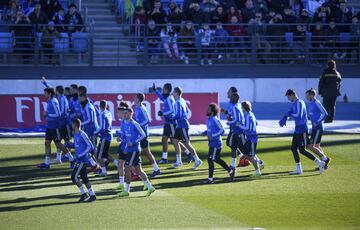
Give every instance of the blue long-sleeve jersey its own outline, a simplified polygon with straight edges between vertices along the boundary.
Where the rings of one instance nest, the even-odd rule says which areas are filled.
[[[210,117],[209,117],[207,121],[207,129],[205,133],[209,138],[208,145],[209,147],[216,148],[222,148],[222,140],[221,135],[224,134],[224,130],[222,125],[219,120],[218,117],[214,116]]]
[[[227,125],[229,125],[230,131],[235,134],[239,134],[243,133],[243,131],[241,127],[244,123],[244,115],[241,108],[241,104],[239,103],[235,104],[229,103],[228,108],[228,115],[230,115],[232,119],[232,120],[227,122]]]
[[[139,152],[140,150],[140,141],[146,137],[146,136],[143,130],[139,124],[135,120],[131,119],[129,120],[124,120],[122,123],[121,127],[121,131],[123,134],[123,140],[126,144],[125,151],[127,153]],[[133,146],[129,146],[129,143],[133,144],[131,145]]]
[[[69,117],[68,124],[71,124],[72,120],[72,119],[79,118],[81,121],[82,119],[82,108],[79,99],[75,99],[74,97],[71,97],[69,101]]]
[[[68,124],[69,114],[69,103],[67,99],[63,94],[62,96],[58,98],[60,111],[60,117],[59,124],[60,126],[64,126],[64,125]]]
[[[82,107],[82,124],[84,132],[89,136],[93,136],[95,131],[98,129],[98,123],[96,115],[96,110],[93,104],[92,104],[88,101],[86,105]]]
[[[311,121],[313,125],[313,129],[318,129],[322,130],[323,128],[323,123],[328,114],[320,102],[320,101],[315,98],[307,104],[308,106],[308,112],[309,118]],[[314,123],[317,123],[316,127],[315,125],[314,127]]]
[[[95,134],[99,134],[101,139],[104,139],[110,142],[112,141],[112,114],[107,110],[105,110],[101,112],[99,116],[99,126],[97,130],[96,129]]]
[[[137,107],[136,106],[134,113],[134,119],[141,127],[145,133],[146,137],[147,136],[149,135],[148,126],[150,122],[150,117],[144,105],[142,105]]]
[[[187,116],[189,112],[186,102],[182,97],[179,97],[175,102],[175,106],[174,108],[175,112],[174,119],[176,122],[177,128],[189,128],[190,124],[188,120]]]
[[[165,121],[165,123],[170,124],[174,124],[175,122],[173,118],[174,116],[174,110],[175,100],[173,96],[171,95],[164,95],[158,90],[155,91],[155,92],[158,97],[163,103],[163,114]]]
[[[257,143],[258,141],[257,131],[256,128],[258,124],[256,118],[254,114],[250,111],[251,112],[245,112],[244,115],[244,123],[241,127],[244,131],[244,133],[246,137],[246,139],[254,143]]]
[[[47,103],[46,111],[47,115],[46,117],[47,123],[47,128],[52,129],[54,129],[59,128],[60,122],[60,111],[59,104],[58,100],[54,97],[50,99],[49,99]]]
[[[295,123],[295,134],[301,134],[307,132],[308,132],[308,128],[307,123],[308,119],[307,118],[307,113],[306,106],[304,101],[300,99],[297,99],[296,101],[292,103],[292,105],[290,109],[286,114],[286,116],[294,119]]]
[[[74,136],[74,140],[75,154],[75,158],[76,162],[82,162],[87,163],[89,160],[90,155],[89,152],[91,152],[94,148],[94,147],[86,133],[84,131],[80,130],[77,134],[75,131]]]

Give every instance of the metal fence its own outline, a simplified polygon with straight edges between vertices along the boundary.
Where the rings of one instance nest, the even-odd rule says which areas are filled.
[[[116,36],[112,35],[94,33],[92,24],[78,25],[84,29],[80,32],[48,36],[44,35],[43,29],[46,29],[46,25],[12,25],[0,26],[0,30],[6,29],[12,32],[0,32],[0,66],[24,65],[97,66],[169,65],[244,65],[298,64],[317,65],[325,63],[330,58],[336,59],[340,65],[359,65],[360,43],[359,35],[354,35],[348,32],[341,32],[331,35],[318,35],[308,32],[298,34],[292,31],[296,25],[281,25],[283,32],[277,35],[273,31],[279,31],[277,25],[267,26],[265,34],[257,33],[256,28],[243,24],[243,28],[251,28],[246,35],[236,36],[217,36],[216,32],[211,32],[211,38],[207,41],[199,27],[195,25],[194,36],[181,36],[180,30],[185,25],[173,25],[173,34],[163,33],[162,37],[159,32],[167,26],[157,26],[158,36],[147,36],[149,28],[145,25],[130,25],[128,33],[120,33]],[[210,25],[210,28],[215,29],[216,25]],[[224,28],[235,25],[223,25]],[[312,25],[306,25],[310,31]],[[28,29],[28,34],[24,33]],[[63,25],[67,27],[71,25]]]

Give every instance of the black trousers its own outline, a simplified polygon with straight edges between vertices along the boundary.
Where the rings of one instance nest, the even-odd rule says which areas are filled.
[[[324,107],[328,114],[328,117],[325,119],[331,121],[334,119],[336,108],[336,98],[338,97],[324,97],[323,99],[323,103]]]

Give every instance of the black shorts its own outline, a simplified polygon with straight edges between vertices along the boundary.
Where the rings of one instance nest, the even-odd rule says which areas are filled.
[[[49,141],[60,142],[62,138],[61,137],[61,133],[59,128],[52,129],[48,128],[46,128],[45,136],[45,140]]]
[[[178,140],[182,141],[186,143],[189,143],[190,139],[188,132],[190,130],[187,128],[176,128],[174,138]]]
[[[60,127],[60,131],[61,139],[63,139],[65,141],[69,141],[71,136],[71,133],[69,136],[69,131],[67,126],[65,125]]]
[[[101,139],[97,149],[97,153],[98,159],[101,159],[108,158],[108,153],[111,142],[107,140],[103,139]]]
[[[134,152],[132,153],[126,153],[126,158],[125,165],[130,166],[137,166],[141,165],[141,161],[140,152]]]
[[[292,145],[296,147],[306,147],[309,143],[310,145],[310,140],[307,133],[303,133],[301,134],[293,134]]]
[[[210,147],[209,149],[208,156],[208,160],[212,160],[215,161],[219,159],[220,157],[221,152],[222,148],[218,148]]]
[[[123,150],[121,144],[120,144],[117,151],[118,159],[121,160],[126,161],[126,154]]]
[[[246,141],[245,146],[245,151],[242,153],[250,157],[254,157],[256,155],[256,151],[257,143],[252,142],[250,141]]]
[[[73,183],[75,183],[79,181],[79,176],[82,179],[83,183],[87,183],[89,182],[86,167],[86,163],[82,163],[76,162],[72,172],[71,178]]]
[[[320,144],[321,142],[322,137],[323,133],[323,130],[321,129],[313,129],[311,135],[311,143],[314,144]]]
[[[166,123],[163,128],[163,136],[166,136],[172,138],[175,136],[176,125],[174,124],[170,124]]]
[[[149,147],[149,142],[147,137],[143,139],[142,139],[140,143],[140,145],[141,149],[145,149],[145,148]]]
[[[243,134],[235,134],[231,132],[230,132],[227,138],[226,142],[227,146],[231,148],[231,149],[235,149],[240,148],[241,152],[244,148],[245,142],[246,142],[245,135]]]

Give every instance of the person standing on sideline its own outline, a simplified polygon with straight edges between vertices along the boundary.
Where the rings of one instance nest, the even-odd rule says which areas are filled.
[[[327,65],[328,67],[324,71],[320,77],[319,84],[319,95],[323,96],[323,101],[324,107],[326,110],[328,114],[327,118],[325,119],[325,123],[332,123],[335,115],[336,107],[336,101],[337,97],[341,95],[340,92],[341,81],[342,79],[340,74],[336,69],[336,63],[334,60],[330,60]]]

